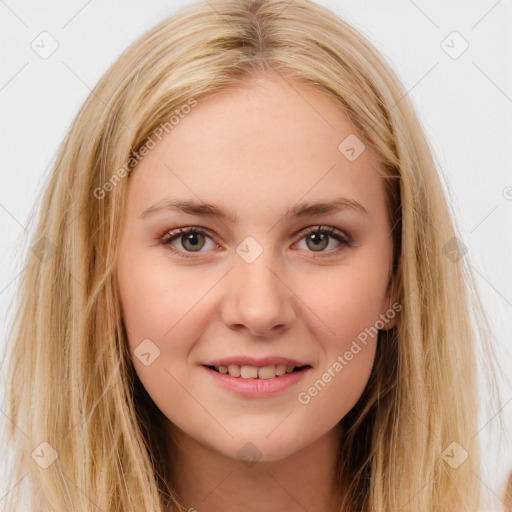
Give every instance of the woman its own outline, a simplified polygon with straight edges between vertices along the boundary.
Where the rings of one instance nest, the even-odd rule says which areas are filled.
[[[194,4],[156,26],[126,50],[103,77],[79,113],[61,147],[43,202],[34,248],[20,286],[18,317],[12,333],[9,415],[14,425],[9,433],[21,454],[13,479],[28,471],[37,510],[240,510],[434,511],[479,510],[478,392],[475,355],[477,336],[469,320],[474,312],[486,341],[485,319],[427,141],[403,86],[371,44],[328,10],[308,1],[224,1]]]

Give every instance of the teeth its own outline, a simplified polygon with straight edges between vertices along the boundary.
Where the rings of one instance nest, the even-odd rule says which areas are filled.
[[[246,366],[242,366],[240,370],[240,373],[241,377],[246,379],[251,378],[257,378],[258,376],[258,370],[256,367]]]
[[[228,365],[227,369],[229,374],[230,375],[234,377],[239,377],[241,374],[241,370],[240,366],[232,364],[233,365]]]
[[[267,365],[269,366],[262,367],[258,369],[258,377],[261,379],[267,379],[274,378],[276,375],[276,366],[274,365]]]
[[[293,372],[296,366],[283,364],[269,365],[262,367],[257,367],[245,365],[241,366],[234,364],[226,366],[216,366],[215,368],[219,373],[228,374],[233,377],[240,377],[246,379],[269,379],[289,373]]]
[[[285,374],[286,372],[286,365],[284,364],[279,364],[275,366],[276,370],[276,374],[277,376],[281,376]]]

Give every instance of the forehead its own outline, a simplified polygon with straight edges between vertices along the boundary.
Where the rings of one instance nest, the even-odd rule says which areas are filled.
[[[377,160],[368,145],[356,159],[349,159],[343,151],[345,140],[356,137],[356,132],[351,122],[338,105],[324,93],[302,82],[280,78],[259,77],[245,87],[231,87],[199,101],[149,153],[137,166],[130,177],[130,199],[139,211],[166,197],[196,200],[230,206],[230,210],[237,212],[246,209],[254,214],[267,212],[275,206],[278,210],[287,209],[300,200],[311,202],[345,196],[377,208],[384,204],[384,189]]]

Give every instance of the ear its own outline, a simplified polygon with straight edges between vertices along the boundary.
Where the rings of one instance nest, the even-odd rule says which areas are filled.
[[[402,305],[395,301],[392,301],[393,297],[392,296],[391,286],[389,286],[386,294],[381,304],[381,313],[380,320],[384,323],[384,327],[380,330],[386,331],[395,327],[397,319],[399,313],[402,309]]]

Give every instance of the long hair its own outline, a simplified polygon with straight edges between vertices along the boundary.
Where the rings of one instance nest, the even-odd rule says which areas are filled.
[[[440,170],[403,84],[369,41],[327,9],[307,0],[221,0],[191,4],[145,33],[122,54],[100,80],[76,116],[58,151],[40,206],[37,225],[19,285],[15,317],[9,337],[9,372],[7,388],[10,445],[16,456],[11,485],[26,477],[36,510],[182,510],[172,485],[172,461],[164,460],[162,445],[172,449],[173,440],[163,436],[163,416],[139,382],[131,361],[115,277],[117,251],[128,181],[145,149],[147,153],[163,131],[169,133],[196,103],[230,87],[244,87],[258,74],[273,74],[290,83],[300,81],[327,95],[350,120],[358,137],[373,149],[382,166],[394,248],[393,271],[389,285],[401,309],[395,328],[380,332],[373,370],[363,395],[344,418],[336,476],[347,488],[342,505],[343,512],[477,511],[480,498],[480,458],[477,421],[480,402],[477,378],[477,345],[482,340],[490,369],[492,350],[488,322],[440,178]],[[19,486],[6,497],[15,511]]]

